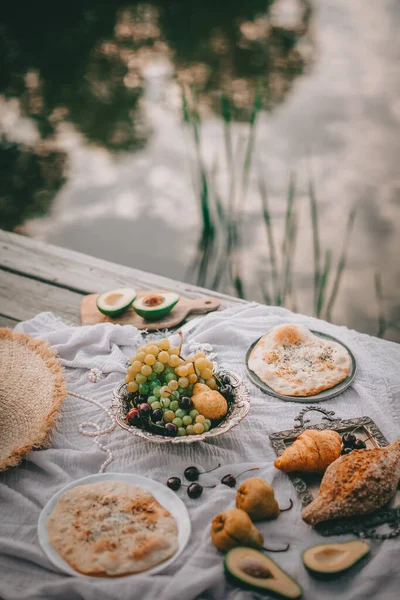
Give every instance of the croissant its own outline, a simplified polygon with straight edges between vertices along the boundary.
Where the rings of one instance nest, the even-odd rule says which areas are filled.
[[[400,477],[400,438],[394,443],[388,447],[365,450],[354,450],[350,453],[341,457],[327,468],[322,480],[318,495],[303,511],[302,517],[305,522],[312,525],[328,520],[341,517],[348,517],[370,513],[387,503],[395,493]]]
[[[307,430],[298,436],[294,443],[286,449],[282,455],[276,459],[274,463],[275,467],[285,472],[301,471],[304,472],[324,472],[327,467],[340,456],[342,444],[341,436],[336,431],[328,430],[319,431],[313,430]]]

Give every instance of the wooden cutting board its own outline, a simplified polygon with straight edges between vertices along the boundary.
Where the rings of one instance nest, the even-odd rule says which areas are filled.
[[[199,299],[191,299],[181,296],[179,301],[173,309],[164,318],[157,321],[147,321],[137,314],[131,307],[115,318],[111,318],[104,315],[97,309],[96,302],[97,294],[91,294],[83,297],[80,307],[81,319],[82,325],[93,325],[98,323],[107,322],[122,324],[131,324],[141,330],[146,329],[150,331],[173,327],[178,325],[184,321],[190,313],[202,314],[214,311],[218,309],[220,305],[220,300],[212,297],[206,297]],[[164,292],[164,290],[143,290],[137,292],[137,297]]]

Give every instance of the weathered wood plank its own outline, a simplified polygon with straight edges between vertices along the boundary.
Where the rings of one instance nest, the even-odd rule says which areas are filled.
[[[18,321],[4,316],[2,315],[0,315],[0,327],[7,327],[12,329],[13,328],[17,325]]]
[[[50,284],[37,281],[12,273],[4,271],[0,271],[0,312],[6,318],[19,321],[30,319],[40,312],[47,311],[51,311],[55,314],[63,318],[73,322],[79,324],[79,309],[82,295],[65,289],[62,289]]]
[[[220,299],[223,307],[227,307],[244,303],[242,300],[160,276],[99,259],[70,250],[47,244],[22,236],[0,230],[0,268],[24,275],[81,293],[101,292],[114,288],[125,286],[131,286],[137,289],[148,289],[161,288],[168,289],[189,297],[199,297],[203,295],[211,295]]]

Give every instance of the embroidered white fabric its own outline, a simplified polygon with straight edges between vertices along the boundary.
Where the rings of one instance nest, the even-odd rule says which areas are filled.
[[[241,600],[258,596],[227,585],[223,573],[223,556],[210,544],[209,529],[212,518],[220,511],[234,506],[236,491],[220,484],[221,478],[228,473],[236,474],[248,467],[260,466],[256,474],[273,484],[280,506],[287,506],[289,498],[294,499],[294,508],[274,521],[259,524],[267,545],[279,547],[289,542],[291,546],[289,552],[270,556],[301,584],[307,600],[360,600],[364,598],[391,600],[398,597],[399,584],[400,538],[383,542],[372,542],[372,557],[361,567],[335,581],[327,582],[314,581],[306,572],[301,561],[301,553],[306,547],[329,540],[319,536],[300,519],[301,507],[289,479],[273,467],[274,453],[267,434],[293,427],[295,417],[304,405],[284,402],[264,394],[248,382],[252,397],[250,413],[242,423],[225,436],[210,442],[187,446],[164,446],[152,445],[112,425],[109,413],[113,388],[124,376],[126,361],[143,337],[134,327],[103,324],[87,327],[75,327],[61,321],[49,313],[42,313],[30,321],[18,325],[17,329],[34,337],[45,338],[58,353],[64,366],[69,395],[64,403],[60,419],[53,433],[51,448],[31,452],[20,466],[0,474],[0,596],[5,600],[45,599],[86,600],[132,599],[189,600],[196,598]],[[36,528],[40,511],[51,496],[70,481],[102,470],[135,473],[163,482],[171,475],[183,476],[184,467],[195,465],[202,469],[209,469],[222,463],[220,469],[201,477],[202,484],[219,484],[213,489],[205,489],[201,499],[189,500],[183,487],[178,493],[188,507],[192,523],[192,539],[183,554],[166,571],[154,576],[142,575],[114,580],[93,580],[61,574],[49,562],[39,547]],[[209,344],[208,351],[215,352],[218,364],[245,376],[244,357],[247,347],[258,337],[271,327],[284,322],[296,322],[339,338],[351,348],[358,363],[358,373],[353,386],[341,395],[323,404],[325,408],[336,411],[338,417],[347,418],[370,415],[391,442],[400,435],[400,346],[282,309],[250,304],[241,307],[214,313],[185,325],[185,350],[187,354],[199,344]],[[88,381],[88,369],[99,368],[105,376],[95,384]]]

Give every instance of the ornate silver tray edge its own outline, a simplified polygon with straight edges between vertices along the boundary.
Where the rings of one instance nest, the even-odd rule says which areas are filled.
[[[249,412],[250,406],[250,394],[248,388],[239,376],[228,370],[224,369],[219,371],[226,374],[230,377],[232,386],[234,390],[235,401],[231,404],[226,419],[209,431],[199,435],[193,435],[178,437],[165,437],[137,428],[126,423],[123,402],[127,393],[127,388],[124,382],[117,385],[113,392],[114,401],[112,406],[117,424],[123,429],[134,435],[153,443],[164,444],[170,443],[175,444],[191,444],[216,438],[226,433],[239,424]]]
[[[336,412],[326,410],[317,406],[305,406],[294,420],[299,422],[299,425],[290,430],[285,430],[269,435],[270,442],[277,455],[281,456],[286,448],[285,441],[296,437],[307,429],[315,429],[319,430],[328,429],[336,430],[341,429],[355,428],[359,426],[365,426],[380,447],[388,446],[389,442],[375,423],[370,417],[366,416],[349,419],[342,419],[334,416]],[[325,522],[314,527],[321,536],[329,536],[347,534],[351,533],[360,537],[369,538],[387,539],[399,535],[400,508],[392,508],[385,506],[371,514],[347,519],[339,519]],[[297,473],[287,473],[301,501],[303,507],[310,503],[313,498],[306,482]],[[323,423],[311,424],[309,419],[305,419],[305,414],[311,411],[324,413]],[[384,524],[388,524],[394,531],[388,534],[375,534],[375,528]]]

